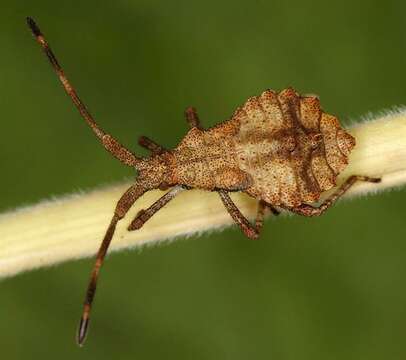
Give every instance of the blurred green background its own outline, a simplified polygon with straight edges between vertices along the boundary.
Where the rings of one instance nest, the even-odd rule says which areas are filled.
[[[165,146],[173,147],[188,129],[182,115],[185,106],[196,105],[205,127],[226,119],[248,96],[258,94],[266,88],[281,89],[291,85],[302,93],[319,93],[325,111],[339,115],[345,125],[363,114],[406,103],[406,38],[404,1],[208,1],[57,1],[2,1],[0,31],[1,136],[0,147],[1,175],[1,211],[54,196],[116,182],[133,174],[103,151],[64,93],[45,58],[26,27],[25,16],[30,15],[38,21],[74,85],[103,128],[140,154],[146,154],[137,144],[137,136],[149,135]],[[321,218],[284,217],[267,221],[261,241],[248,241],[237,228],[153,248],[111,255],[104,269],[88,340],[83,350],[76,347],[74,336],[92,260],[77,261],[0,281],[0,357],[6,359],[248,359],[404,359],[406,355],[406,268],[405,189],[340,203]]]

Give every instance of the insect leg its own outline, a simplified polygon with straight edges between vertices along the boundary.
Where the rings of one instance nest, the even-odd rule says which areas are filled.
[[[191,128],[195,127],[199,129],[202,129],[198,115],[196,109],[193,107],[189,107],[185,110],[185,114],[186,120],[190,126]]]
[[[218,190],[219,195],[225,207],[235,222],[240,228],[247,237],[251,239],[257,239],[261,230],[263,223],[264,212],[267,205],[265,202],[260,201],[258,205],[258,210],[255,225],[252,225],[247,219],[241,212],[231,199],[227,192],[223,190]]]
[[[178,194],[186,189],[181,186],[175,186],[173,188],[160,198],[148,208],[145,210],[141,210],[134,219],[129,226],[127,230],[131,231],[139,229],[157,212],[163,207]]]
[[[80,346],[83,345],[88,328],[90,312],[96,289],[99,272],[111,241],[118,221],[122,219],[137,199],[144,194],[147,189],[139,184],[135,184],[126,191],[119,200],[117,204],[110,224],[106,232],[103,240],[97,254],[96,259],[91,275],[87,290],[82,314],[77,335],[77,341]]]
[[[141,136],[138,141],[139,145],[140,145],[149,150],[155,155],[156,154],[160,154],[167,150],[149,138],[145,136]]]
[[[257,214],[255,222],[255,227],[258,233],[259,235],[259,233],[262,228],[266,209],[270,209],[272,213],[276,216],[280,214],[280,212],[271,205],[262,200],[261,199],[258,203],[258,205]]]
[[[322,214],[340,198],[355,182],[360,181],[375,183],[378,183],[382,180],[379,178],[375,178],[364,176],[353,175],[348,178],[335,192],[326,199],[317,207],[306,204],[303,204],[295,208],[288,209],[291,211],[304,216],[318,216]]]
[[[276,216],[280,215],[280,211],[270,204],[266,203],[267,207],[271,210],[272,214]]]
[[[258,205],[257,214],[255,222],[255,226],[258,232],[259,233],[262,228],[266,209],[270,209],[270,210],[274,216],[278,216],[280,213],[280,211],[270,204],[262,200],[261,199],[258,203]]]
[[[27,22],[34,36],[43,49],[52,66],[57,74],[66,92],[71,99],[81,115],[99,139],[104,147],[109,152],[120,161],[125,164],[132,167],[136,166],[141,160],[137,157],[129,150],[122,145],[110,135],[105,133],[97,124],[87,109],[78,96],[75,90],[67,78],[62,68],[58,63],[57,59],[39,28],[32,18],[27,18]]]

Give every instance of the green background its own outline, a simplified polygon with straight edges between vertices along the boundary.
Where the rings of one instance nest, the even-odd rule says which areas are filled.
[[[2,1],[0,29],[1,211],[54,196],[119,181],[133,174],[103,151],[64,93],[45,58],[25,26],[25,15],[33,16],[40,24],[74,85],[103,128],[140,154],[147,154],[137,144],[137,136],[149,135],[165,146],[174,147],[187,129],[182,113],[187,105],[197,106],[205,127],[226,119],[246,98],[267,88],[280,89],[291,85],[302,93],[319,93],[324,109],[340,116],[344,124],[366,113],[405,103],[406,87],[405,1],[162,1],[37,1]],[[405,190],[400,190],[340,203],[321,218],[284,217],[267,221],[260,241],[249,241],[235,228],[153,248],[116,254],[108,259],[97,298],[90,335],[85,347],[79,350],[73,339],[92,260],[77,261],[17,276],[0,282],[0,358],[5,359],[330,359],[404,359],[406,355],[406,293]]]

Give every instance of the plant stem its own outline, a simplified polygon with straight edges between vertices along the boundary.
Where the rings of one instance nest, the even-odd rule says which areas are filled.
[[[112,215],[116,202],[129,184],[123,183],[119,185],[101,188],[87,193],[65,196],[55,200],[47,200],[38,204],[0,215],[0,277],[11,276],[21,272],[95,254]],[[140,230],[129,232],[126,229],[139,210],[147,207],[164,193],[157,189],[144,195],[135,205],[117,227],[111,247],[112,251],[143,245],[190,235],[231,225],[232,221],[216,193],[197,190],[185,191],[160,211]],[[358,183],[348,192],[347,197],[406,184],[406,110],[386,114],[374,120],[366,121],[355,126],[349,130],[356,139],[357,144],[350,157],[350,163],[338,180],[342,181],[352,174],[382,177],[381,184]],[[236,193],[231,195],[238,207],[249,217],[254,218],[257,204],[255,200],[241,193]]]

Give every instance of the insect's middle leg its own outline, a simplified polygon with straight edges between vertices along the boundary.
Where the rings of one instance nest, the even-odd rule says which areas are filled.
[[[270,207],[272,212],[276,215],[280,213],[276,209],[269,205],[265,202],[261,200],[258,204],[257,217],[256,215],[255,225],[252,225],[249,221],[241,212],[231,199],[228,193],[223,190],[219,190],[218,192],[221,199],[225,207],[235,222],[240,228],[247,237],[251,239],[257,239],[262,228],[265,211],[267,207]]]
[[[265,210],[270,209],[270,210],[274,216],[278,216],[280,213],[275,207],[268,203],[262,200],[261,199],[258,203],[258,205],[257,214],[255,222],[255,226],[258,232],[259,233],[262,228],[265,214]]]
[[[307,204],[303,204],[295,208],[291,208],[287,210],[289,210],[303,216],[318,216],[322,214],[336,202],[339,198],[345,194],[345,193],[355,182],[360,181],[375,183],[379,183],[381,180],[381,178],[375,178],[364,176],[353,175],[348,178],[336,191],[326,199],[317,207]]]

